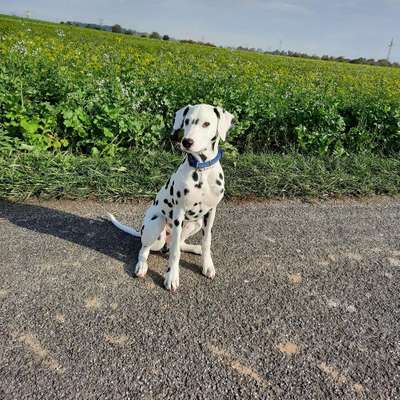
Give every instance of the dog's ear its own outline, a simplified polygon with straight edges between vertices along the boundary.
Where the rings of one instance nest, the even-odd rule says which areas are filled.
[[[228,131],[232,126],[233,120],[234,120],[234,116],[220,107],[214,107],[214,112],[217,116],[218,120],[217,132],[222,140],[225,141],[226,139],[226,135]]]
[[[184,127],[183,126],[183,125],[185,117],[192,105],[188,105],[178,110],[175,114],[173,127],[172,134],[173,134],[178,130]]]

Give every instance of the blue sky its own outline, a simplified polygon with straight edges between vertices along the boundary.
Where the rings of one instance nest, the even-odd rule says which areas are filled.
[[[150,0],[144,1],[124,0],[0,0],[0,12],[11,14],[22,15],[29,9],[33,18],[44,19],[55,21],[77,20],[87,22],[110,24],[118,23],[124,27],[148,32],[155,31],[175,37],[209,41],[220,45],[258,47],[268,50],[279,48],[305,52],[320,55],[327,54],[335,56],[385,58],[389,41],[394,38],[391,61],[400,61],[400,0],[280,0]]]

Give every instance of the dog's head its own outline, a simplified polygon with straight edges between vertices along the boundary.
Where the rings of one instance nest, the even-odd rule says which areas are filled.
[[[216,107],[204,104],[194,105],[189,105],[184,107],[175,113],[173,129],[173,134],[180,129],[184,129],[184,134],[181,143],[181,149],[186,152],[195,153],[200,153],[215,147],[220,139],[225,140],[226,135],[232,124],[234,116],[220,107]]]

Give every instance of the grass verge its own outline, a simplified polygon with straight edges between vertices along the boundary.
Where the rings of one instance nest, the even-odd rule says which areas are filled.
[[[131,198],[153,196],[181,161],[182,155],[159,152],[146,155],[135,153],[119,158],[96,158],[63,154],[39,153],[14,153],[5,155],[0,153],[0,198],[10,200],[24,200],[31,197],[54,198],[96,198],[106,200],[122,200]],[[227,183],[226,192],[228,196],[273,198],[318,197],[345,195],[398,194],[400,190],[400,159],[396,157],[385,158],[369,154],[353,155],[342,158],[323,158],[314,156],[266,154],[260,155],[246,154],[235,158],[227,156],[222,161]]]

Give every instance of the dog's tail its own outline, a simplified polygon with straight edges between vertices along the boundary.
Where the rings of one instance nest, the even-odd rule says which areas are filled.
[[[140,232],[136,231],[135,229],[123,224],[116,219],[112,214],[107,212],[108,215],[110,219],[113,224],[114,225],[121,230],[135,237],[141,237],[141,236]]]

